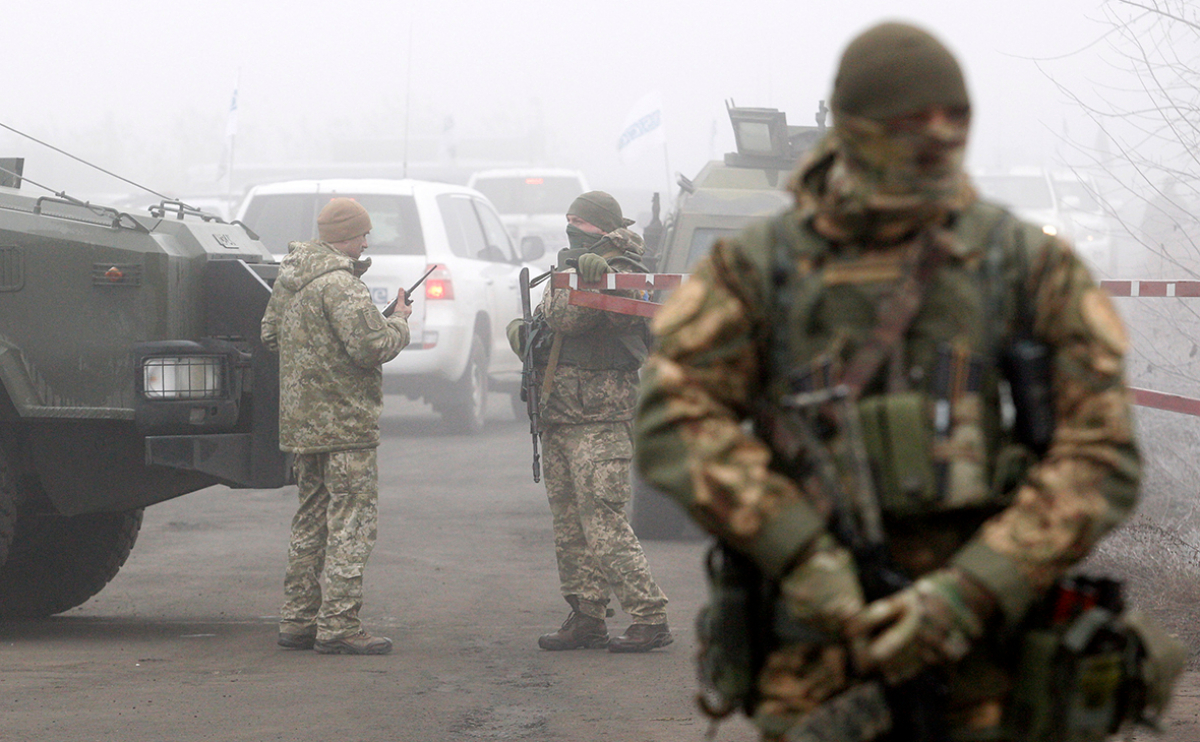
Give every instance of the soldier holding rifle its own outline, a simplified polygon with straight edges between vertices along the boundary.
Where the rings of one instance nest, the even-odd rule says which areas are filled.
[[[572,610],[558,631],[541,636],[537,644],[546,651],[606,647],[612,652],[645,652],[672,643],[666,615],[667,599],[652,577],[642,549],[624,513],[630,498],[631,431],[640,367],[647,353],[645,319],[568,304],[569,291],[550,289],[529,323],[516,319],[509,327],[510,342],[519,355],[527,352],[521,335],[531,338],[526,367],[533,366],[532,388],[526,388],[526,399],[535,405],[530,414],[540,412],[540,431],[535,432],[535,479],[537,475],[537,432],[543,445],[545,478],[553,522],[561,592]],[[617,201],[607,193],[593,190],[576,198],[567,212],[569,247],[559,252],[559,270],[577,270],[583,281],[596,282],[611,272],[642,272],[643,239],[630,230]],[[613,613],[606,605],[613,594],[633,620],[624,634],[610,640],[605,619]],[[528,323],[535,328],[532,333],[521,331]],[[540,409],[530,395],[540,396]]]

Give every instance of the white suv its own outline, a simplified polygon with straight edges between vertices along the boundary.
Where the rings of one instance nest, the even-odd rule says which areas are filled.
[[[508,347],[505,324],[521,314],[518,277],[521,267],[541,270],[530,262],[541,257],[534,244],[526,256],[517,255],[494,207],[480,192],[459,186],[412,180],[338,179],[294,181],[258,186],[250,190],[238,211],[238,219],[254,230],[273,254],[285,255],[288,241],[316,239],[316,215],[332,197],[353,197],[370,213],[373,227],[365,256],[372,258],[372,267],[363,277],[377,306],[387,305],[401,287],[408,288],[432,266],[438,266],[414,296],[410,345],[383,368],[385,391],[429,402],[454,431],[474,433],[483,427],[489,390],[519,394],[521,363]]]

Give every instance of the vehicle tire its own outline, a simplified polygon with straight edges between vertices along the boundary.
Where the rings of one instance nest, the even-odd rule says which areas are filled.
[[[0,568],[0,620],[19,618],[44,618],[82,604],[98,592],[115,576],[130,554],[142,522],[142,509],[118,513],[102,513],[69,517],[56,515],[36,515],[24,518],[17,522],[7,561]]]
[[[450,432],[472,434],[482,431],[486,416],[488,396],[488,360],[484,342],[478,334],[473,337],[467,365],[461,378],[455,383],[449,400],[441,411],[445,423]]]
[[[14,535],[17,518],[17,508],[16,493],[4,460],[0,458],[0,568],[1,570],[7,558]]]
[[[680,506],[663,493],[651,485],[642,478],[634,466],[631,470],[631,480],[632,496],[630,522],[638,538],[648,540],[689,541],[699,540],[705,537],[705,532],[691,520]]]

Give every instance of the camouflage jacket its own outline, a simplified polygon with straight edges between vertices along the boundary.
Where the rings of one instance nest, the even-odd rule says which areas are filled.
[[[410,342],[407,320],[398,316],[385,319],[371,301],[368,290],[359,277],[369,265],[369,260],[356,261],[325,243],[292,242],[284,259],[261,325],[262,343],[280,354],[280,448],[297,453],[312,453],[378,447],[379,440],[379,418],[382,408],[382,364],[392,359]]]
[[[986,235],[1002,232],[1008,243],[1023,246],[1024,271],[1004,274],[1009,306],[1026,305],[1034,337],[1047,345],[1052,356],[1055,432],[1049,449],[998,495],[955,511],[947,508],[887,521],[894,559],[915,576],[951,564],[973,575],[996,598],[1008,625],[1018,621],[1037,597],[1130,513],[1136,498],[1141,465],[1133,434],[1129,392],[1123,381],[1124,329],[1111,303],[1067,244],[1015,219],[1000,222],[1001,209],[976,201],[962,210],[947,228],[934,230],[949,252],[936,269],[904,344],[905,378],[929,377],[917,361],[929,355],[929,336],[951,336],[965,325],[986,330],[1001,320],[991,317],[977,295],[987,289],[979,271]],[[737,239],[718,243],[687,283],[674,292],[651,326],[659,341],[645,368],[635,431],[636,460],[645,478],[687,507],[693,516],[721,539],[750,556],[769,575],[779,578],[826,532],[830,509],[813,487],[786,475],[777,450],[747,422],[755,418],[763,400],[776,394],[772,338],[781,331],[804,342],[819,324],[829,329],[825,338],[842,339],[855,321],[870,331],[879,317],[818,316],[821,310],[797,303],[784,323],[775,312],[771,257],[763,255],[766,225],[757,225]],[[826,247],[839,273],[797,257],[789,266],[796,275],[856,296],[867,309],[888,277],[888,247],[838,263],[848,249],[822,240],[811,228],[813,214],[795,209],[776,220],[783,234],[803,232]],[[986,472],[995,473],[1000,442],[962,447]],[[1000,418],[997,395],[984,396],[982,417]]]
[[[641,317],[570,305],[568,290],[555,290],[548,284],[540,309],[561,344],[560,359],[553,372],[549,394],[542,394],[542,420],[544,424],[570,424],[627,421],[633,418],[638,388],[638,369],[645,356],[645,351],[638,357],[636,343],[646,332],[646,320]],[[603,254],[613,272],[645,272],[639,259],[645,244],[637,234],[623,228],[610,233],[610,248]],[[569,358],[587,353],[596,348],[608,348],[609,363],[572,363]],[[633,292],[613,291],[605,293],[632,296]]]

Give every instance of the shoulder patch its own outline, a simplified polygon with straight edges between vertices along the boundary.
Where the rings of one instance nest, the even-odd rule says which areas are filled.
[[[385,321],[378,309],[373,306],[359,308],[358,311],[360,322],[369,332],[378,332],[384,329],[385,325]]]

